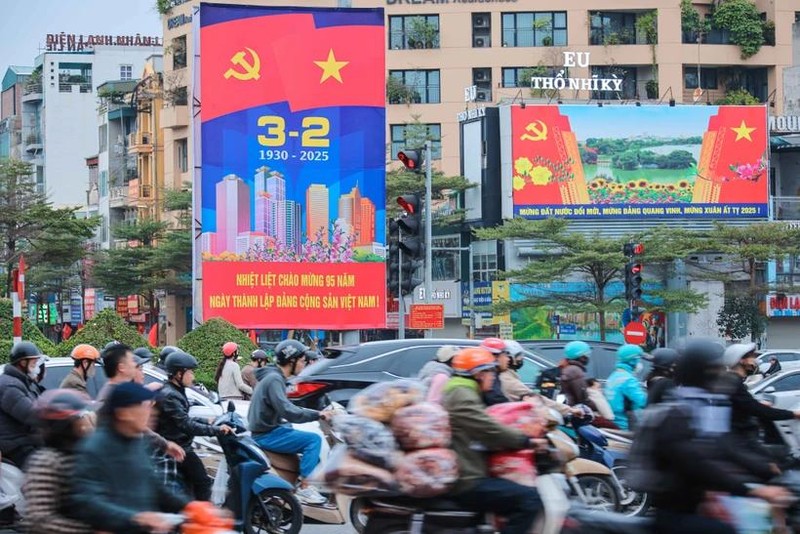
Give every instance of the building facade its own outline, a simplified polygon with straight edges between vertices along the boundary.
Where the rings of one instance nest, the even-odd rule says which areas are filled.
[[[33,71],[33,67],[10,66],[4,74],[0,88],[0,158],[6,158],[23,159],[22,114],[22,98],[28,81]]]

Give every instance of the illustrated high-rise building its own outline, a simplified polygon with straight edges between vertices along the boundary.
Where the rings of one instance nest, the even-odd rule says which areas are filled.
[[[250,199],[249,188],[242,179],[235,175],[229,174],[222,179],[216,186],[216,243],[218,252],[236,252],[236,237],[241,233],[250,231]]]
[[[279,226],[280,234],[276,237],[288,248],[293,248],[298,251],[301,244],[302,217],[301,208],[295,201],[289,200],[277,202],[277,218],[279,222]]]
[[[276,237],[275,228],[276,201],[265,191],[257,191],[255,199],[255,231],[260,232],[272,237]]]
[[[262,248],[266,245],[267,236],[261,232],[248,232],[239,233],[236,239],[236,248],[235,252],[240,255],[246,254],[257,246]]]
[[[217,240],[216,238],[217,234],[213,232],[205,232],[201,234],[201,251],[204,253],[217,254]]]
[[[285,242],[286,220],[279,207],[279,203],[286,201],[286,181],[281,173],[265,166],[257,169],[254,182],[256,197],[256,225],[255,230],[275,238],[281,242]]]
[[[306,233],[307,239],[312,240],[316,239],[317,235],[321,233],[321,243],[328,243],[329,239],[329,233],[328,229],[330,220],[329,213],[329,191],[328,187],[322,184],[311,184],[306,192]]]
[[[346,227],[350,229],[349,233],[353,236],[355,245],[364,245],[371,244],[375,239],[375,221],[376,211],[374,203],[370,199],[362,197],[357,185],[349,193],[340,196],[339,203],[339,217],[344,223],[342,228]]]
[[[359,234],[357,245],[371,245],[375,240],[375,225],[376,211],[374,203],[368,198],[362,197],[360,201],[360,221],[361,225],[360,236]]]

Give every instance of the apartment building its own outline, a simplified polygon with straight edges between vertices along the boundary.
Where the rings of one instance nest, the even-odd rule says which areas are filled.
[[[28,79],[33,71],[33,67],[17,66],[9,66],[3,76],[0,91],[0,158],[12,157],[16,159],[23,159],[22,116],[22,96]]]

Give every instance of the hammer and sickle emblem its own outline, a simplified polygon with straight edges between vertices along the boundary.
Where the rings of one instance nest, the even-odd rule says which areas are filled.
[[[247,60],[247,53],[244,51],[237,52],[230,60],[233,65],[237,67],[241,67],[242,71],[230,67],[224,74],[225,79],[229,79],[232,77],[238,80],[246,81],[260,78],[260,59],[257,53],[250,48],[245,47],[245,51],[249,52],[252,62]]]
[[[547,125],[540,120],[538,120],[528,124],[525,129],[527,133],[523,134],[520,138],[522,140],[526,140],[535,142],[545,140],[547,140],[548,132]]]

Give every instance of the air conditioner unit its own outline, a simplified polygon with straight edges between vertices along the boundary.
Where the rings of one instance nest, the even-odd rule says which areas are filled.
[[[490,45],[490,41],[489,37],[480,37],[476,36],[473,40],[473,47],[476,48],[480,48],[489,47]]]
[[[477,15],[473,17],[473,27],[478,28],[488,28],[490,25],[490,15]]]
[[[491,74],[489,70],[480,69],[474,71],[473,77],[475,82],[483,82],[490,81],[491,77]]]
[[[491,92],[488,90],[478,89],[476,97],[476,101],[486,102],[491,100]]]

